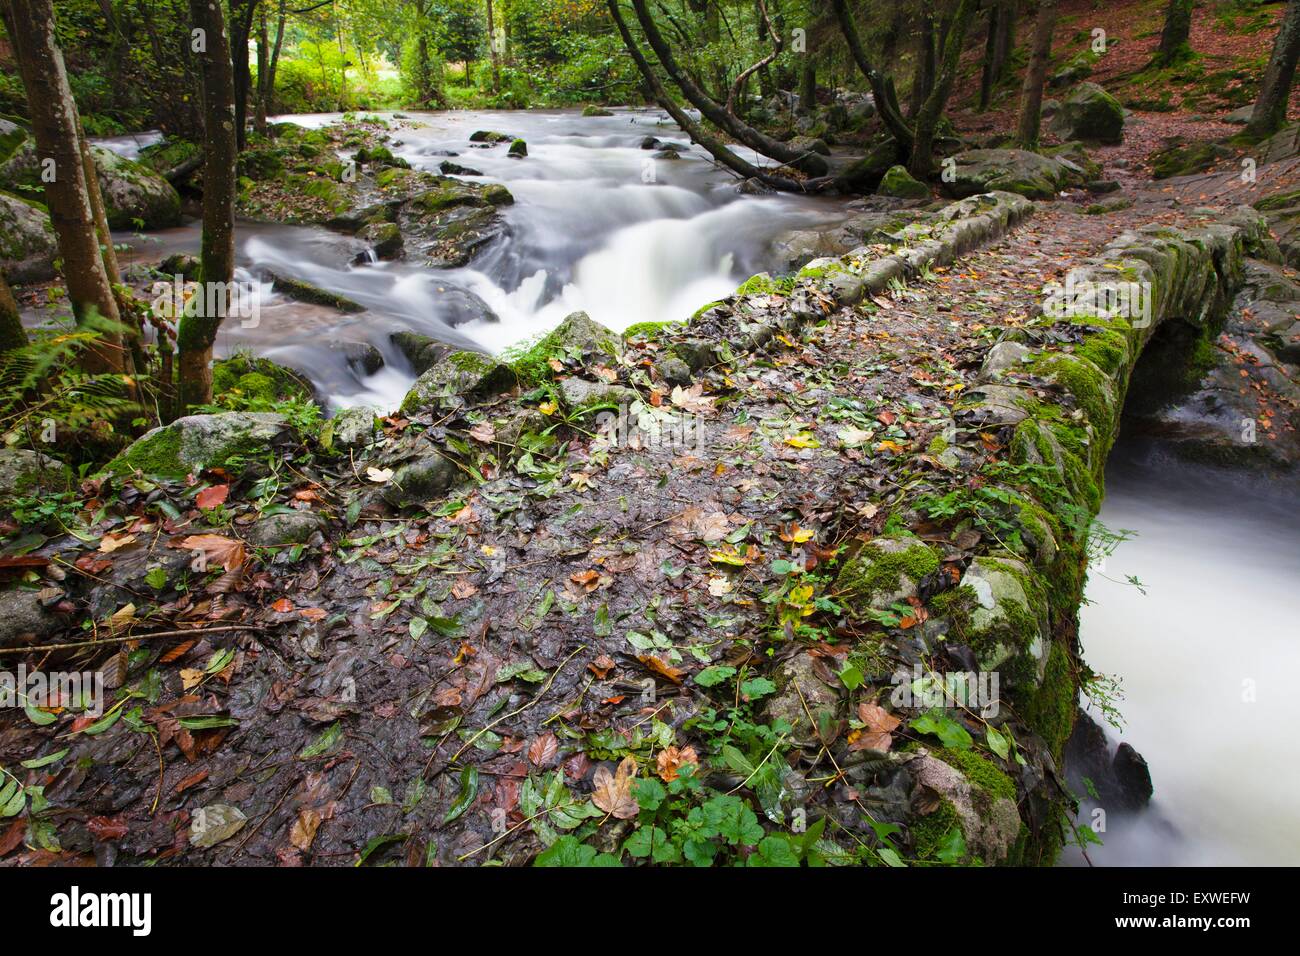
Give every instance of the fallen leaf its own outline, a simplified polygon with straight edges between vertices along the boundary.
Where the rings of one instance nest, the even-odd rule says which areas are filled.
[[[878,704],[871,702],[861,702],[858,709],[859,720],[866,726],[856,737],[851,737],[850,750],[856,751],[865,749],[888,751],[892,745],[892,732],[901,724],[901,720],[891,714]]]
[[[698,766],[698,757],[696,751],[691,747],[679,748],[675,746],[669,746],[659,753],[657,760],[658,773],[663,781],[670,782],[678,778],[680,767],[687,766]]]
[[[98,550],[102,553],[112,553],[121,548],[134,542],[137,538],[133,533],[121,536],[104,535],[100,542]]]
[[[247,559],[244,542],[223,536],[211,534],[187,536],[181,543],[182,547],[191,551],[199,551],[203,553],[207,562],[220,564],[226,571],[230,572],[242,567]]]
[[[228,483],[205,488],[196,495],[196,505],[201,510],[208,510],[218,507],[226,501],[230,491]]]
[[[558,738],[552,733],[548,732],[537,737],[529,746],[527,755],[530,762],[539,767],[546,767],[554,763],[558,754],[559,745]]]
[[[639,813],[639,806],[632,794],[632,785],[637,769],[637,763],[633,757],[627,756],[618,766],[615,774],[604,766],[598,767],[593,777],[594,789],[591,801],[600,809],[619,819],[631,819]]]

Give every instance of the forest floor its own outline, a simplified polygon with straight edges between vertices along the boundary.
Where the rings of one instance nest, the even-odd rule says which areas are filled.
[[[685,391],[656,386],[645,401],[696,417],[702,433],[689,447],[610,444],[575,426],[554,455],[484,473],[485,482],[423,517],[386,516],[349,506],[366,496],[367,476],[345,462],[286,466],[273,493],[231,476],[209,476],[186,493],[224,486],[219,517],[232,548],[257,511],[275,503],[328,518],[328,532],[299,547],[264,552],[261,567],[232,583],[229,575],[163,605],[137,581],[148,564],[175,566],[181,539],[211,531],[213,512],[189,500],[178,517],[159,520],[146,485],[101,519],[93,539],[52,541],[58,565],[97,581],[136,581],[137,625],[194,632],[138,644],[115,657],[132,696],[100,721],[65,713],[36,727],[21,710],[0,717],[0,751],[6,762],[35,761],[28,781],[57,812],[45,817],[34,841],[22,819],[0,829],[0,865],[93,862],[251,863],[293,865],[525,863],[561,829],[587,833],[601,850],[617,850],[631,823],[611,812],[610,757],[631,746],[642,755],[642,773],[671,782],[683,764],[704,765],[731,746],[755,766],[779,760],[783,782],[839,823],[829,836],[853,849],[863,795],[823,742],[780,739],[761,715],[777,687],[773,672],[798,651],[809,664],[819,694],[850,714],[854,695],[841,678],[849,648],[926,620],[921,600],[900,621],[852,620],[837,612],[835,583],[816,570],[855,536],[868,538],[897,523],[902,500],[927,487],[978,486],[978,469],[1004,452],[995,433],[957,429],[953,461],[926,450],[953,422],[952,409],[1000,332],[1027,322],[1041,304],[1041,290],[1129,227],[1187,221],[1179,196],[1148,190],[1130,207],[1088,216],[1077,202],[1039,203],[1034,216],[1002,239],[917,283],[874,298],[703,374]],[[978,542],[923,522],[910,529],[959,563]],[[852,662],[878,677],[902,663],[882,638],[879,659]],[[446,425],[478,448],[492,445],[490,430]],[[713,771],[710,786],[741,791],[749,778]],[[212,846],[194,844],[195,815],[206,815]],[[392,416],[384,428],[395,439],[411,422]]]

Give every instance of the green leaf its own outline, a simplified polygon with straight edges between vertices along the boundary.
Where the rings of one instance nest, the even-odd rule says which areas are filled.
[[[705,687],[715,686],[734,676],[737,668],[725,665],[714,665],[705,668],[694,675],[694,682],[699,685]]]
[[[851,664],[847,664],[838,674],[841,681],[849,691],[853,691],[860,687],[864,681],[864,676],[861,670],[857,667]]]
[[[167,586],[167,573],[165,568],[161,566],[155,566],[148,571],[145,577],[145,583],[156,590],[161,590]]]
[[[410,621],[408,627],[411,638],[418,641],[427,630],[429,626],[428,620],[422,617],[413,617]]]
[[[46,712],[35,707],[28,701],[24,706],[24,711],[29,720],[33,723],[39,726],[47,726],[53,723],[58,719],[58,715]]]
[[[24,768],[31,769],[38,769],[54,763],[61,759],[69,753],[70,748],[66,748],[43,757],[22,761],[21,764]]]
[[[608,867],[621,865],[614,856],[604,853],[597,853],[596,849],[580,842],[575,836],[565,835],[558,838],[551,847],[539,854],[533,865],[537,867]]]
[[[740,689],[742,696],[748,700],[755,700],[776,692],[776,685],[768,678],[755,678],[742,682]]]
[[[444,825],[458,818],[473,804],[478,792],[479,773],[475,766],[467,766],[462,771],[460,777],[460,790],[457,798],[442,821]]]
[[[899,856],[897,852],[891,848],[886,847],[878,848],[877,852],[881,859],[888,866],[896,868],[905,868],[906,865]]]
[[[798,867],[800,863],[799,851],[792,845],[791,838],[784,834],[772,834],[764,837],[758,844],[757,851],[748,858],[747,865],[751,867]]]
[[[341,723],[337,721],[328,728],[312,743],[303,748],[298,755],[299,759],[309,759],[322,755],[333,747],[342,737]]]
[[[361,867],[371,855],[383,847],[389,844],[407,839],[407,834],[393,834],[379,836],[372,839],[361,852],[360,856],[354,866]]]
[[[947,865],[955,865],[961,862],[966,855],[967,849],[963,834],[959,826],[953,826],[940,841],[937,848],[936,857],[938,861]]]
[[[82,732],[87,735],[94,736],[99,734],[109,729],[119,720],[122,715],[122,709],[117,709],[101,718],[85,728]]]
[[[180,726],[189,730],[203,730],[239,726],[239,721],[235,718],[227,716],[213,716],[184,717],[179,719]]]
[[[973,745],[973,739],[967,730],[953,719],[939,712],[932,711],[912,720],[908,725],[913,729],[925,734],[932,734],[939,737],[945,747],[961,750],[969,750]]]
[[[394,801],[391,793],[387,788],[377,785],[372,787],[370,794],[370,800],[372,804],[387,805],[391,805]]]
[[[673,845],[665,831],[658,826],[643,826],[634,832],[624,843],[624,849],[633,857],[639,859],[651,858],[654,863],[676,863],[681,861],[681,854],[677,847]]]
[[[1010,745],[1008,740],[998,730],[991,726],[988,726],[986,732],[986,739],[989,749],[1003,759],[1007,759],[1010,752]]]

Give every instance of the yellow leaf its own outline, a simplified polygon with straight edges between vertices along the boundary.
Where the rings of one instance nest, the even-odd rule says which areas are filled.
[[[785,443],[791,447],[808,449],[821,447],[820,443],[812,433],[805,431],[785,438]]]

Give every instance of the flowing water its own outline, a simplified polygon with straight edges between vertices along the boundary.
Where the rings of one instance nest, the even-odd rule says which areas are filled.
[[[733,177],[721,171],[660,111],[621,110],[609,117],[583,117],[572,111],[408,113],[415,126],[394,131],[393,151],[417,168],[435,171],[447,156],[484,174],[471,181],[505,183],[517,200],[506,212],[510,236],[488,248],[466,269],[431,270],[415,262],[352,262],[363,248],[358,241],[320,228],[241,224],[236,232],[241,279],[256,278],[268,269],[302,279],[360,302],[368,311],[347,316],[285,300],[262,286],[259,321],[254,329],[228,319],[219,335],[218,353],[245,348],[305,371],[335,407],[369,402],[389,409],[398,404],[415,375],[389,342],[390,332],[408,328],[456,345],[494,352],[554,327],[566,315],[579,309],[618,332],[640,321],[683,320],[701,305],[727,294],[752,273],[779,267],[771,251],[772,240],[794,229],[813,227],[842,217],[842,202],[809,197],[740,195]],[[469,290],[486,302],[499,318],[454,326],[439,305],[439,292],[449,287]],[[127,241],[153,260],[173,251],[197,251],[197,223]],[[363,377],[351,369],[330,342],[370,342],[382,351],[387,366],[376,375]],[[491,149],[470,148],[469,135],[477,129],[499,130],[528,141],[528,157],[508,160],[504,144]],[[639,146],[647,135],[682,145],[681,160],[661,160]],[[309,127],[334,122],[339,114],[280,117]],[[128,151],[139,147],[135,138],[121,138],[105,144]]]
[[[1300,754],[1294,740],[1300,721],[1300,697],[1293,682],[1300,670],[1300,489],[1293,482],[1192,465],[1164,454],[1157,445],[1120,442],[1110,459],[1102,521],[1112,530],[1129,529],[1138,533],[1090,574],[1080,628],[1085,658],[1093,669],[1122,678],[1124,730],[1111,736],[1131,743],[1148,761],[1155,790],[1150,808],[1134,816],[1109,815],[1103,845],[1087,852],[1095,865],[1294,865],[1300,858]],[[1139,578],[1147,594],[1124,582],[1130,574]],[[1075,850],[1066,854],[1066,862],[1083,863]]]

